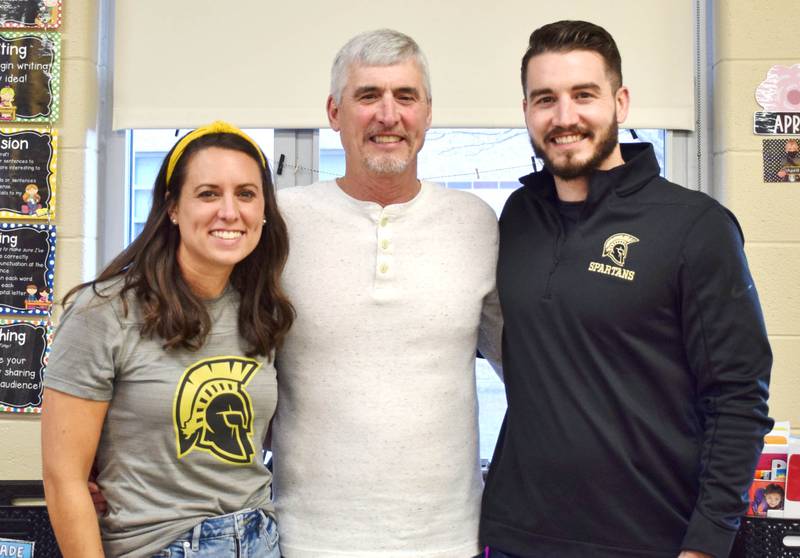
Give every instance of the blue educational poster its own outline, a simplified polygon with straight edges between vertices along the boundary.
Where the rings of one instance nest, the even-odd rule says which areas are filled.
[[[56,227],[51,225],[3,223],[0,226],[0,314],[49,315],[53,299],[53,288],[55,257]]]

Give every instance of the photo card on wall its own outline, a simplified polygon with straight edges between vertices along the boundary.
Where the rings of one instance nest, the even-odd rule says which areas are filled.
[[[767,139],[762,140],[763,181],[769,183],[777,183],[784,182],[800,184],[800,137],[795,138]]]
[[[0,314],[39,315],[49,315],[53,299],[53,287],[55,260],[56,229],[54,225],[36,224],[18,224],[2,222],[0,226]]]

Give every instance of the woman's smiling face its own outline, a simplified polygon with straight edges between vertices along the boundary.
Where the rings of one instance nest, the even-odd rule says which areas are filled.
[[[177,224],[180,234],[180,244],[178,250],[178,262],[183,274],[193,276],[230,274],[234,266],[248,256],[256,247],[262,233],[265,205],[260,164],[245,153],[235,150],[216,147],[209,147],[193,154],[187,164],[185,176],[177,202],[170,211],[170,218]]]

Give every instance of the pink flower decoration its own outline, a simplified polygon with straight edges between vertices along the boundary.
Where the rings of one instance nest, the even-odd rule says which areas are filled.
[[[791,67],[776,65],[769,70],[766,79],[756,88],[756,100],[763,107],[764,111],[773,112],[800,112],[800,64],[796,64]]]

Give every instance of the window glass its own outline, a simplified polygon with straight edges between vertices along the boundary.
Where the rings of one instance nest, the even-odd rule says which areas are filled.
[[[152,189],[157,175],[165,156],[178,139],[191,130],[185,129],[180,130],[170,129],[160,129],[156,130],[133,130],[130,135],[130,174],[128,178],[129,206],[128,225],[126,233],[126,244],[130,243],[141,232],[152,204]],[[274,131],[270,129],[247,129],[246,131],[259,145],[266,155],[271,167],[274,148]]]

